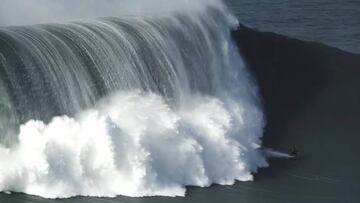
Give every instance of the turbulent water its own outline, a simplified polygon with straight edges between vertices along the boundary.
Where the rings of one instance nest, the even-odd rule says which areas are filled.
[[[232,184],[236,180],[252,180],[252,172],[268,164],[260,150],[262,131],[264,123],[256,86],[246,69],[230,36],[230,29],[237,24],[220,2],[213,4],[204,2],[195,9],[176,9],[176,4],[160,15],[143,15],[129,14],[108,18],[77,20],[72,22],[18,26],[2,26],[0,30],[0,190],[20,192],[50,198],[78,196],[114,196],[118,195],[137,196],[163,195],[168,196],[184,195],[186,185],[208,186],[213,183]]]

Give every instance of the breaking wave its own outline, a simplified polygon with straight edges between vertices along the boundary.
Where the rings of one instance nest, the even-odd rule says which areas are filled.
[[[230,35],[231,28],[237,24],[226,9],[218,4],[202,3],[200,9],[176,9],[176,3],[167,15],[128,15],[106,18],[49,24],[0,27],[0,191],[22,192],[49,198],[65,198],[79,195],[86,196],[150,196],[154,195],[177,196],[185,195],[185,186],[208,186],[214,183],[223,184],[233,184],[235,180],[245,181],[252,180],[252,172],[267,165],[264,155],[261,151],[261,139],[264,122],[256,86],[246,69]]]

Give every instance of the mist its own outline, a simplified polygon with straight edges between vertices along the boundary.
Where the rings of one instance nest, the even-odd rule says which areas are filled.
[[[165,15],[170,12],[180,12],[196,10],[200,10],[210,5],[216,5],[217,9],[223,7],[221,0],[199,0],[195,1],[185,0],[114,0],[105,0],[101,1],[95,0],[79,0],[75,1],[71,0],[30,0],[0,0],[0,26],[36,24],[69,21],[83,19],[89,19],[101,17],[116,17],[129,15],[134,16],[158,16]]]

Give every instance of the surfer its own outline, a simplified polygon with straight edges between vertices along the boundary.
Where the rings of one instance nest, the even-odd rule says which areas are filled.
[[[298,151],[296,147],[294,145],[290,153],[291,156],[296,157],[298,156]]]

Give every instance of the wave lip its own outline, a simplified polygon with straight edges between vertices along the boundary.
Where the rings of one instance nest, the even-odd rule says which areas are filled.
[[[108,0],[104,0],[100,3],[96,0],[79,0],[75,1],[71,0],[52,1],[46,0],[33,0],[30,2],[22,0],[2,0],[0,4],[0,26],[11,26],[26,25],[41,24],[63,22],[86,19],[91,19],[105,17],[122,17],[126,16],[145,17],[166,17],[178,13],[186,13],[203,12],[207,7],[213,7],[218,9],[227,10],[221,0],[199,0],[195,1],[181,0],[153,0],[149,1],[143,0],[124,0],[118,1]]]

